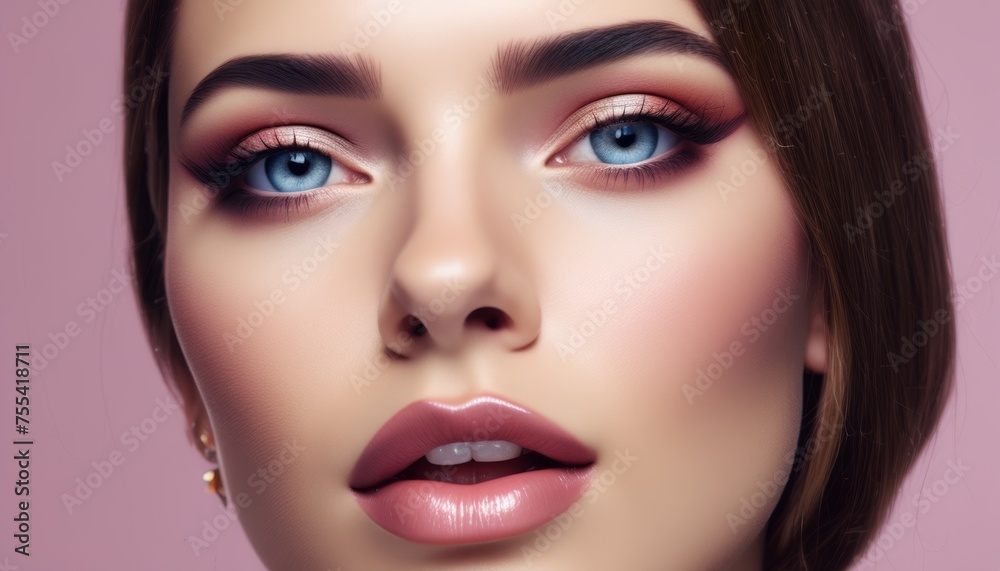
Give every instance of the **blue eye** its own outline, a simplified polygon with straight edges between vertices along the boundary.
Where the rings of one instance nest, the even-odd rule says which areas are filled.
[[[655,124],[636,122],[611,125],[592,131],[585,141],[589,141],[592,153],[598,161],[610,164],[623,164],[638,163],[665,152],[680,142],[680,137]]]
[[[663,154],[672,149],[682,142],[682,137],[651,121],[634,121],[626,123],[618,123],[596,128],[568,148],[560,162],[601,163],[619,165],[638,163]]]
[[[247,185],[259,190],[284,193],[292,193],[305,191],[328,185],[336,165],[337,170],[341,170],[330,157],[308,150],[292,149],[274,153],[254,163],[245,173],[245,180]]]

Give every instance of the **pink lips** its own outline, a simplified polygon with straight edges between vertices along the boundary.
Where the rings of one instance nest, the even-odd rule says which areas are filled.
[[[483,396],[457,406],[425,401],[413,403],[394,415],[376,434],[366,447],[351,472],[349,483],[362,510],[377,524],[391,533],[409,540],[432,544],[462,544],[497,540],[524,533],[544,524],[565,511],[584,494],[595,458],[595,453],[558,426],[534,413],[497,397]],[[564,466],[513,474],[475,484],[458,484],[432,480],[406,480],[388,481],[434,448],[453,442],[505,440],[548,457]]]

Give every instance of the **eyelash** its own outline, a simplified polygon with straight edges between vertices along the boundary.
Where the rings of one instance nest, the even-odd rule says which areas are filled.
[[[213,189],[220,194],[217,200],[220,206],[247,217],[266,216],[283,210],[286,221],[292,215],[305,210],[324,192],[323,188],[293,193],[286,195],[264,196],[245,190],[239,180],[252,165],[276,153],[290,151],[309,151],[329,155],[329,150],[312,144],[309,138],[302,142],[298,142],[298,133],[294,128],[291,132],[292,139],[291,144],[273,143],[266,139],[261,133],[256,134],[257,143],[252,146],[245,140],[233,149],[224,151],[225,160],[212,159],[202,164],[185,161],[186,168],[203,184]],[[221,176],[223,183],[216,179]]]
[[[742,122],[745,115],[723,122],[706,120],[703,116],[665,102],[657,108],[646,110],[647,102],[645,96],[638,110],[630,111],[624,108],[619,115],[600,119],[594,114],[584,129],[584,134],[574,139],[572,144],[576,144],[597,130],[615,125],[633,123],[646,123],[660,126],[678,136],[680,140],[673,148],[644,162],[623,166],[588,162],[586,167],[576,164],[568,165],[564,168],[576,169],[585,168],[587,172],[583,173],[590,185],[603,186],[605,190],[618,186],[619,177],[624,177],[622,185],[627,185],[631,177],[641,192],[648,183],[652,183],[675,174],[696,163],[704,156],[701,147],[722,140]]]
[[[594,131],[618,124],[645,123],[657,125],[679,136],[680,140],[674,147],[655,158],[629,166],[615,166],[599,163],[573,163],[563,168],[582,169],[589,185],[602,186],[606,189],[618,186],[619,178],[624,177],[623,185],[628,185],[630,177],[641,191],[647,184],[675,174],[698,162],[704,156],[701,147],[723,140],[746,116],[741,116],[726,122],[712,122],[682,108],[665,103],[660,108],[647,110],[645,97],[638,110],[623,110],[619,115],[602,118],[593,113],[583,129],[583,134],[572,141],[575,145]],[[304,142],[298,142],[298,132],[291,130],[292,144],[272,143],[258,132],[257,143],[251,146],[247,140],[223,153],[225,160],[210,160],[202,164],[185,161],[185,166],[199,181],[221,193],[218,199],[219,205],[247,217],[264,216],[283,211],[286,219],[300,211],[306,211],[324,192],[324,188],[273,196],[262,196],[242,188],[239,180],[252,165],[275,153],[298,150],[329,154],[328,150],[312,144],[308,136]],[[224,182],[217,180],[221,174]]]

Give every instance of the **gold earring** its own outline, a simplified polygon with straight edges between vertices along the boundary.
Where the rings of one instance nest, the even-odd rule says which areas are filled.
[[[227,505],[227,497],[224,489],[220,469],[216,468],[203,473],[203,479],[206,483],[208,491],[212,493],[216,493],[221,499],[224,505]]]
[[[203,444],[202,450],[203,454],[208,461],[213,462],[215,461],[217,456],[214,445],[214,442],[211,436],[208,432],[201,432],[199,435],[199,441]]]
[[[217,494],[221,499],[224,505],[227,505],[227,498],[223,484],[220,468],[217,467],[208,471],[203,474],[203,480],[206,484],[209,492]],[[214,442],[211,436],[206,430],[199,434],[199,440],[203,446],[203,453],[207,460],[214,462],[217,456],[215,449]]]

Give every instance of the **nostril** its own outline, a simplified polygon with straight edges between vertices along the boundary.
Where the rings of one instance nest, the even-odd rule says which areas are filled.
[[[401,325],[401,329],[406,332],[415,337],[421,337],[427,333],[427,328],[420,319],[413,315],[409,315],[403,321]]]
[[[489,307],[483,307],[475,310],[468,315],[466,319],[466,324],[473,324],[477,322],[481,323],[489,329],[494,330],[500,329],[508,325],[509,319],[505,313],[497,308]]]

